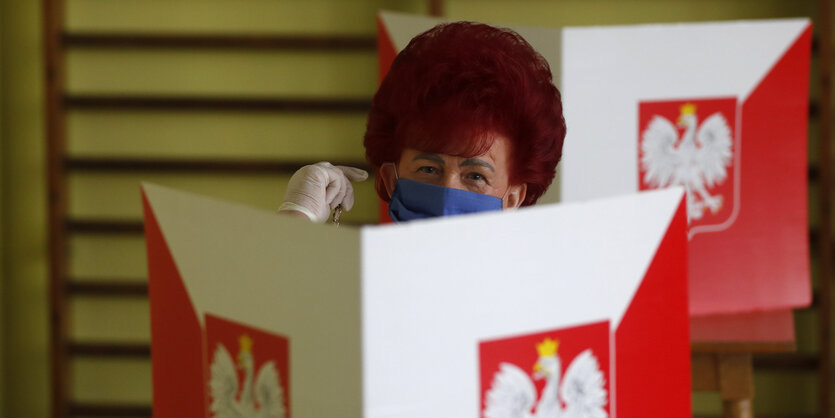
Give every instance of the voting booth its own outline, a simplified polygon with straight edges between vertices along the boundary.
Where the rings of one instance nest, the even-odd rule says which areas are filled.
[[[720,356],[704,368],[693,342],[794,344],[792,309],[810,304],[806,201],[806,126],[811,29],[807,19],[772,21],[578,28],[513,28],[549,61],[563,100],[568,129],[558,187],[552,187],[538,206],[517,211],[452,217],[397,225],[334,228],[150,185],[143,186],[151,303],[154,410],[159,416],[380,417],[462,416],[496,418],[517,416],[664,417],[690,416],[691,347],[695,372],[736,369],[736,357]],[[436,19],[382,12],[378,20],[381,75],[412,37],[440,22]],[[725,407],[741,399],[751,404],[744,383]],[[723,346],[738,354],[755,351],[752,345]],[[750,380],[750,354],[738,364],[749,367],[737,381]]]
[[[776,20],[555,28],[508,26],[526,39],[550,64],[555,84],[562,92],[564,114],[568,130],[556,183],[539,202],[577,202],[673,186],[685,188],[687,208],[690,333],[693,354],[694,390],[719,391],[727,416],[749,416],[753,394],[751,353],[791,351],[795,345],[793,310],[811,304],[807,202],[807,132],[809,72],[812,30],[809,19]],[[380,73],[384,75],[396,55],[415,36],[444,20],[383,11],[378,18]]]
[[[570,121],[562,170],[562,200],[577,201],[678,185],[686,188],[688,203],[688,238],[690,245],[690,310],[695,319],[695,334],[728,340],[794,340],[790,309],[811,304],[808,245],[807,144],[809,68],[812,30],[808,19],[594,28],[566,28],[563,33],[562,76],[565,118]],[[770,311],[767,329],[744,327],[712,337],[709,327],[698,326],[703,317]]]
[[[812,29],[809,19],[785,20],[563,29],[561,75],[565,117],[570,121],[564,152],[561,187],[563,201],[578,201],[673,186],[685,187],[688,210],[688,252],[693,374],[693,390],[719,391],[726,416],[752,417],[753,379],[752,354],[793,351],[795,347],[793,310],[811,304],[808,237],[807,156],[808,96]]]
[[[737,341],[767,340],[794,341],[791,308],[808,306],[811,298],[808,252],[807,177],[807,132],[809,73],[812,29],[809,19],[782,19],[778,20],[555,28],[507,26],[523,36],[550,64],[556,86],[561,90],[567,131],[557,182],[539,202],[580,201],[672,186],[685,187],[687,195],[690,284],[690,308],[698,338]],[[381,74],[385,74],[395,56],[413,37],[445,20],[392,12],[380,12],[378,36]],[[727,328],[728,321],[718,315],[755,313],[763,320],[751,326]]]
[[[394,225],[356,227],[313,224],[301,219],[146,184],[143,189],[152,324],[153,405],[155,416],[364,417],[500,417],[537,411],[545,416],[606,417],[690,417],[690,374],[687,295],[687,220],[683,189],[675,188],[586,202],[435,219]]]

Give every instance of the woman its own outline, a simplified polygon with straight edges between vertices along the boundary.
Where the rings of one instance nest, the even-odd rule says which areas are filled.
[[[565,128],[559,91],[553,86],[549,65],[526,41],[513,31],[469,22],[457,22],[437,26],[415,37],[396,58],[373,99],[364,140],[366,157],[375,173],[375,187],[380,197],[389,202],[390,214],[395,221],[520,207],[534,204],[552,182],[561,154]],[[302,168],[291,178],[285,200],[279,210],[305,216],[316,222],[324,222],[338,205],[349,211],[353,204],[351,181],[362,181],[368,176],[363,170],[321,163]]]

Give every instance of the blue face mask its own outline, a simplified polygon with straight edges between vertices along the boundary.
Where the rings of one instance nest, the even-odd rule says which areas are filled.
[[[501,198],[469,191],[434,185],[406,179],[398,179],[389,204],[389,215],[396,222],[402,222],[420,219],[489,211],[502,210],[504,202]]]

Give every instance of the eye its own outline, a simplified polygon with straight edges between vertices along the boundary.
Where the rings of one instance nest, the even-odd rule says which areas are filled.
[[[482,173],[475,172],[471,172],[466,175],[466,176],[468,180],[475,181],[486,181],[486,177],[481,174]]]
[[[428,174],[435,174],[439,171],[436,167],[428,166],[420,166],[417,171],[421,173]]]

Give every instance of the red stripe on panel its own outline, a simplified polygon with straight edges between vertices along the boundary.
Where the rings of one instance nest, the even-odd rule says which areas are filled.
[[[811,27],[808,27],[779,60],[741,106],[741,149],[740,205],[738,216],[726,231],[694,235],[690,244],[691,306],[691,313],[697,315],[740,312],[767,309],[771,310],[808,306],[811,302],[809,267],[807,196],[807,136],[809,69],[811,46]],[[762,260],[755,263],[747,260]]]
[[[687,284],[687,219],[683,198],[663,238],[639,288],[615,333],[616,345],[616,396],[615,403],[618,418],[643,417],[661,417],[670,418],[691,416],[691,382],[689,326]]]
[[[186,417],[207,416],[203,340],[203,334],[195,310],[147,197],[143,191],[143,202],[149,276],[149,289],[151,324],[151,349],[154,415],[160,417]]]

